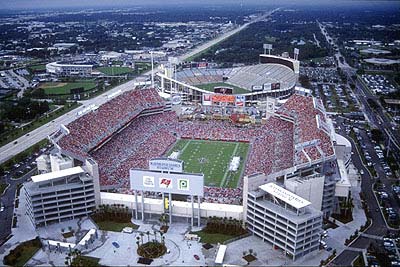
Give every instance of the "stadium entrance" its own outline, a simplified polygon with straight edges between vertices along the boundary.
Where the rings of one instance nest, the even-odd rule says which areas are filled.
[[[200,198],[204,196],[204,174],[183,173],[183,161],[177,159],[163,158],[156,158],[149,161],[149,170],[139,169],[130,169],[130,188],[135,192],[135,218],[139,220],[139,210],[141,213],[141,220],[144,220],[146,211],[145,207],[144,198],[145,192],[153,192],[162,195],[162,207],[161,211],[169,216],[169,223],[172,223],[172,216],[174,212],[174,207],[172,199],[172,194],[182,195],[190,197],[191,207],[191,225],[194,226],[195,217],[197,219],[197,223],[200,227]],[[194,205],[195,197],[197,197],[197,216],[195,216],[195,210]],[[141,203],[139,208],[138,195],[139,191],[141,194]],[[156,211],[148,210],[149,213],[153,213]]]

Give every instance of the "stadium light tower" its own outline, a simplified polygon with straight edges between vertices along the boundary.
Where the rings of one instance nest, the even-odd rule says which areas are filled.
[[[269,53],[268,53],[270,56],[272,48],[272,44],[263,44],[264,52],[265,55],[266,53],[266,51],[267,49]]]
[[[168,59],[169,63],[173,66],[173,75],[175,82],[176,80],[176,67],[179,63],[179,59],[176,57],[169,57]],[[175,93],[177,91],[176,86],[176,81],[174,84]],[[171,93],[172,91],[172,86],[171,88]]]
[[[294,48],[294,60],[298,60],[299,50],[298,48]]]
[[[153,51],[150,51],[151,59],[151,87],[154,88],[154,64],[153,55]]]

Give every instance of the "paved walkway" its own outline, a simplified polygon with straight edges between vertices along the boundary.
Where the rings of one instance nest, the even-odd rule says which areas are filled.
[[[351,184],[351,195],[353,199],[354,208],[353,211],[353,221],[345,224],[342,223],[337,220],[334,222],[339,226],[335,229],[331,229],[327,230],[329,236],[325,239],[327,246],[336,249],[338,255],[349,248],[344,245],[344,241],[352,235],[358,229],[365,224],[367,220],[364,210],[362,209],[361,200],[359,194],[361,190],[359,179],[359,175],[353,164],[350,164],[348,176]]]

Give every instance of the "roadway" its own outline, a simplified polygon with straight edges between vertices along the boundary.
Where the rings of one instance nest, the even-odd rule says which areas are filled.
[[[134,89],[134,83],[137,82],[139,77],[118,86],[94,98],[80,102],[82,105],[75,109],[34,130],[1,147],[0,148],[0,163],[2,163],[42,140],[57,130],[60,126],[62,124],[66,125],[77,118],[76,114],[92,104],[98,106],[110,100],[107,96],[119,90],[123,92]],[[239,27],[225,33],[209,41],[178,57],[180,60],[184,60],[220,42],[246,28],[251,24],[265,19],[279,9],[275,9],[270,11]],[[151,75],[151,70],[142,74],[140,77]]]
[[[355,142],[346,134],[345,130],[344,119],[339,116],[336,120],[338,128],[337,132],[347,138],[352,143],[352,152],[351,161],[358,170],[363,170],[363,174],[361,176],[361,191],[368,206],[372,224],[364,233],[368,235],[379,237],[383,236],[391,232],[393,233],[398,232],[388,228],[381,212],[373,191],[373,185],[375,182],[375,178],[371,176],[371,175],[367,168],[363,163],[360,154],[364,152],[358,150]],[[359,253],[351,250],[355,248],[360,249],[367,249],[371,243],[376,242],[375,238],[371,238],[360,236],[346,249],[333,260],[332,265],[339,266],[350,266],[357,256],[358,257]],[[366,148],[372,158],[371,162],[376,162],[375,168],[378,177],[385,177],[384,171],[379,164],[379,160],[374,149],[374,145],[369,138],[365,131],[360,130],[360,134],[362,137],[362,141]],[[388,179],[381,179],[384,184],[387,184],[388,192],[391,198],[391,204],[398,208],[398,204],[395,200],[393,194],[389,193],[390,187]]]
[[[395,157],[399,160],[400,149],[397,141],[400,140],[399,133],[392,128],[392,123],[383,112],[384,110],[377,97],[370,92],[358,79],[353,78],[356,74],[356,70],[348,65],[341,53],[337,51],[334,56],[336,57],[338,63],[338,67],[346,74],[348,82],[352,82],[355,86],[354,93],[362,111],[366,116],[369,122],[383,132],[386,139],[391,141],[391,148]],[[365,232],[365,234],[376,236],[383,236],[391,232],[398,232],[388,228],[381,212],[380,207],[376,200],[373,190],[373,186],[375,179],[371,175],[366,167],[363,163],[359,153],[365,153],[362,151],[358,151],[353,140],[347,136],[343,129],[343,120],[339,118],[337,122],[342,129],[338,132],[350,140],[352,144],[352,161],[355,167],[359,170],[363,170],[364,174],[361,177],[361,188],[366,202],[369,209],[369,214],[372,220],[372,224]],[[354,248],[363,249],[367,249],[372,242],[377,242],[374,239],[365,237],[358,237],[353,243],[333,260],[331,265],[342,266],[350,266],[354,260],[358,257],[359,252],[353,251]],[[378,175],[390,191],[389,183],[384,172],[379,163],[379,160],[373,148],[374,146],[371,142],[365,131],[360,131],[362,138],[362,142],[366,145],[366,149],[372,157],[371,161],[375,163],[375,169]],[[325,28],[318,22],[322,33],[325,37],[328,43],[334,45],[333,39],[328,34]],[[372,99],[378,103],[379,109],[372,109],[367,100]],[[388,192],[390,196],[392,205],[398,209],[398,204],[394,199],[392,193]],[[343,63],[339,58],[343,57]]]

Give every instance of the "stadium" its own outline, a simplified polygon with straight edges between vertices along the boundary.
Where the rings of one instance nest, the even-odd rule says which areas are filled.
[[[185,172],[204,173],[205,177],[204,197],[202,201],[216,203],[241,204],[242,198],[243,177],[261,173],[265,175],[277,177],[294,172],[299,169],[330,161],[336,158],[331,133],[332,129],[320,100],[307,96],[294,94],[280,107],[259,121],[252,120],[251,116],[233,111],[229,114],[204,114],[203,108],[193,108],[191,116],[183,115],[178,116],[170,102],[160,97],[157,89],[138,89],[123,93],[92,111],[80,117],[51,136],[51,140],[55,143],[61,153],[83,163],[89,157],[99,164],[100,185],[102,190],[116,190],[120,192],[131,194],[129,182],[129,170],[133,168],[148,169],[149,161],[154,158],[165,157],[179,158],[185,162]]]
[[[286,99],[294,93],[296,83],[298,78],[299,70],[299,62],[296,58],[292,59],[286,53],[282,56],[269,55],[265,54],[260,55],[259,64],[253,65],[229,68],[214,68],[206,62],[196,63],[182,63],[177,67],[181,70],[176,70],[176,66],[171,65],[162,69],[164,71],[157,73],[157,77],[160,81],[162,92],[169,93],[178,94],[182,96],[183,100],[201,102],[204,96],[221,93],[233,95],[240,95],[245,97],[246,102],[255,101],[265,101],[267,97],[272,97],[282,99]]]

